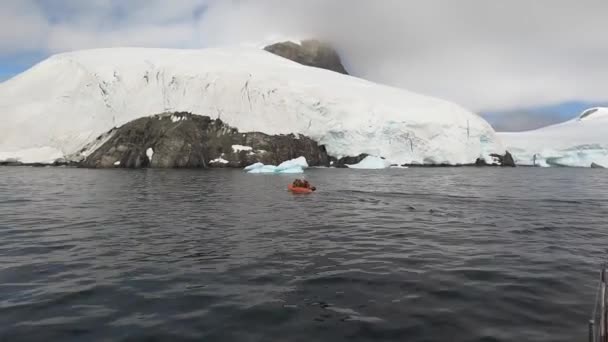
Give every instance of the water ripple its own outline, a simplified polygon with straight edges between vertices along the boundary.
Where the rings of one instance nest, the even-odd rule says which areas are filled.
[[[285,189],[290,177],[246,175],[238,171],[155,170],[93,170],[45,168],[0,168],[0,340],[39,341],[99,340],[136,341],[271,341],[582,341],[594,294],[597,267],[607,251],[608,179],[601,170],[541,169],[419,169],[379,171],[313,169],[305,176],[320,189],[311,196],[291,196]]]

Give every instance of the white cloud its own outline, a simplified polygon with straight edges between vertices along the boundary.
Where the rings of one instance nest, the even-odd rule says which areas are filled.
[[[555,103],[575,99],[592,101],[605,100],[608,96],[608,39],[605,16],[608,11],[608,1],[602,0],[515,0],[505,1],[469,0],[379,1],[353,0],[311,1],[270,0],[262,1],[248,0],[237,2],[216,1],[201,26],[206,39],[216,43],[250,40],[277,32],[291,36],[312,34],[336,42],[346,59],[349,69],[360,76],[452,100],[476,110],[490,110]],[[223,27],[227,29],[213,31],[214,27]]]
[[[0,2],[0,53],[15,52],[19,52],[25,50],[33,50],[44,44],[44,33],[48,28],[48,22],[37,6],[30,2],[26,1],[13,1],[9,0]]]
[[[316,37],[334,42],[344,57],[349,70],[359,76],[451,100],[473,109],[489,111],[557,103],[574,99],[588,101],[605,101],[608,97],[608,35],[605,31],[608,0],[458,0],[424,0],[414,1],[392,0],[205,0],[2,0],[0,4],[0,57],[28,51],[46,54],[84,48],[119,46],[196,47],[243,42],[258,42],[273,34],[288,37]],[[201,17],[204,6],[209,6]]]
[[[47,47],[52,52],[70,51],[71,50],[104,47],[129,46],[146,47],[190,47],[194,45],[192,40],[195,35],[195,29],[192,25],[182,24],[160,26],[148,26],[130,27],[121,29],[105,31],[98,31],[90,29],[74,30],[67,26],[58,26],[51,29],[48,36]]]
[[[8,55],[31,51],[46,53],[54,53],[87,48],[121,46],[182,47],[197,47],[202,45],[197,27],[201,9],[206,5],[207,0],[131,0],[127,1],[113,0],[66,0],[46,1],[24,0],[7,0],[0,2],[0,54]]]

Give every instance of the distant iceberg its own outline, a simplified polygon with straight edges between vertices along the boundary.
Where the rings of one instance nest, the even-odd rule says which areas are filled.
[[[373,156],[367,156],[357,164],[349,165],[345,165],[349,168],[356,169],[385,169],[390,167],[391,163],[386,160],[379,157]]]
[[[277,166],[273,165],[266,165],[262,163],[256,163],[248,166],[243,169],[252,174],[296,174],[303,173],[305,168],[308,168],[308,164],[305,157],[301,157],[284,162]]]

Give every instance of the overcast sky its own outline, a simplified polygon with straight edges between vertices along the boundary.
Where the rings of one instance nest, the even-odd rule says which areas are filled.
[[[134,46],[196,48],[260,41],[272,36],[304,38],[313,36],[333,42],[342,54],[349,71],[358,76],[451,100],[476,111],[495,112],[574,101],[589,103],[605,103],[608,97],[608,0],[421,0],[417,1],[397,0],[81,0],[0,0],[0,79],[9,77],[51,54],[75,49],[117,46]]]

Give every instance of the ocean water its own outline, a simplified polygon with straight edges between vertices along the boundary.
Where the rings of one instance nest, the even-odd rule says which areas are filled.
[[[0,169],[0,341],[502,341],[586,341],[587,324],[592,312],[600,262],[605,261],[608,248],[608,174],[607,170],[518,168],[514,169],[460,168],[385,170],[378,171],[311,169],[305,175],[319,190],[311,195],[292,195],[285,190],[293,176],[249,175],[237,170],[96,170],[61,168],[4,167]]]

